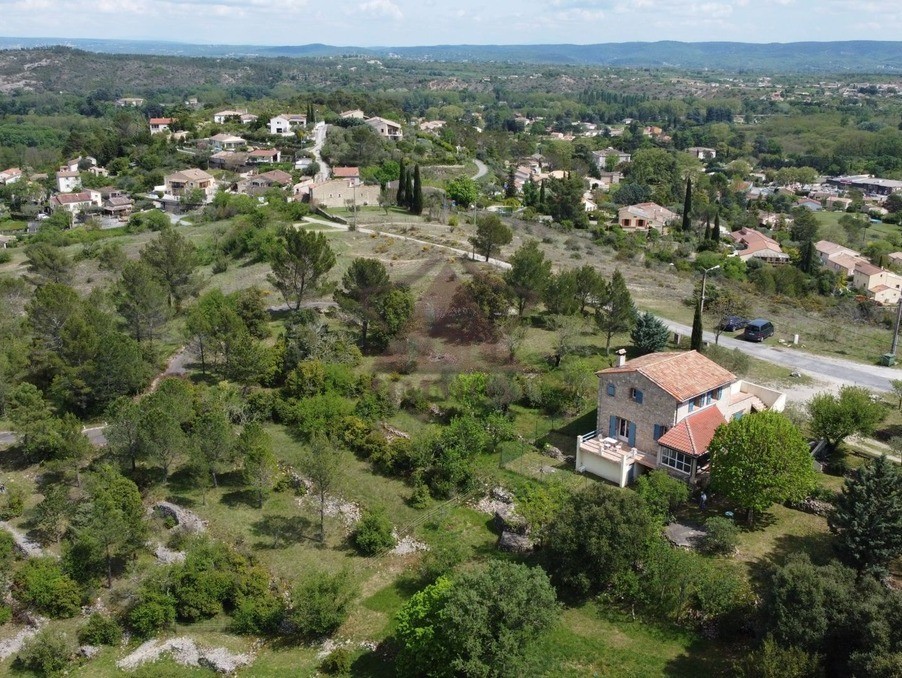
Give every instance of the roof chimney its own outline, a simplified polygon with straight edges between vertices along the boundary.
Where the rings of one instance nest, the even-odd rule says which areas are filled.
[[[622,348],[616,351],[617,357],[617,367],[624,367],[626,360],[626,350]]]

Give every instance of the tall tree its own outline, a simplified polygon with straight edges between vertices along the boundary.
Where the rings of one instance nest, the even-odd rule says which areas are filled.
[[[154,269],[143,260],[127,261],[122,269],[120,280],[117,286],[115,297],[117,310],[125,320],[132,337],[137,341],[152,341],[156,330],[166,321],[169,311],[167,293],[167,289],[159,280]]]
[[[669,338],[669,329],[659,318],[648,312],[637,315],[636,323],[631,332],[631,341],[638,351],[642,354],[658,352],[666,348]]]
[[[130,465],[131,471],[136,472],[137,462],[145,451],[142,447],[141,424],[143,414],[140,403],[131,398],[120,397],[109,405],[107,411],[107,417],[108,425],[104,432],[109,449],[117,456]]]
[[[376,300],[385,295],[391,290],[391,282],[386,267],[377,259],[357,258],[351,264],[342,278],[342,288],[335,293],[335,300],[343,310],[356,316],[361,324],[362,341],[366,342],[370,323],[377,317]]]
[[[719,337],[723,331],[723,322],[727,317],[734,316],[742,317],[749,315],[749,307],[747,295],[725,287],[716,287],[709,285],[706,290],[705,313],[708,313],[714,322],[715,344],[719,344]]]
[[[400,207],[406,207],[407,203],[407,196],[406,192],[407,182],[407,170],[404,159],[402,157],[399,163],[399,170],[400,174],[398,184],[398,188],[396,196],[396,204]]]
[[[193,278],[197,262],[197,254],[195,245],[182,236],[174,227],[168,226],[161,231],[157,237],[146,245],[141,251],[141,259],[154,270],[157,278],[166,287],[169,306],[178,309],[183,301],[197,289],[197,281]]]
[[[518,315],[522,317],[527,306],[535,302],[540,298],[551,275],[551,262],[546,259],[536,240],[530,240],[522,245],[514,254],[510,261],[512,267],[504,273],[504,278],[516,300]]]
[[[835,502],[835,507],[828,519],[831,531],[837,536],[837,550],[846,562],[862,572],[868,572],[879,576],[886,573],[888,565],[902,554],[902,469],[882,456],[857,469],[854,476],[846,478],[842,492]]]
[[[492,252],[495,248],[509,244],[512,240],[513,234],[512,230],[501,221],[500,217],[494,214],[488,214],[477,219],[477,228],[475,236],[470,238],[470,242],[477,251],[484,256],[486,261],[490,259]]]
[[[273,487],[278,469],[277,460],[273,452],[270,436],[260,424],[254,422],[245,426],[238,439],[238,456],[243,459],[243,469],[245,482],[257,493],[258,508],[262,509],[264,500]]]
[[[715,217],[713,227],[709,235],[709,239],[715,242],[719,242],[720,238],[720,209],[718,205],[715,209]]]
[[[411,213],[415,215],[419,215],[422,213],[424,206],[423,190],[419,163],[414,167],[413,188],[413,193],[410,206]]]
[[[637,312],[623,276],[618,268],[613,274],[610,282],[606,285],[595,314],[595,321],[601,331],[605,334],[606,340],[605,347],[606,355],[609,354],[610,345],[614,334],[629,332],[635,324]]]
[[[479,196],[479,186],[471,177],[459,176],[449,181],[446,187],[448,197],[460,206],[466,208],[475,203]]]
[[[70,284],[72,280],[72,260],[63,250],[47,242],[39,242],[26,246],[26,266],[29,273],[30,281],[39,286],[47,283]]]
[[[517,188],[515,180],[515,167],[512,163],[509,169],[505,186],[505,199],[514,199],[517,195]]]
[[[272,271],[268,279],[281,294],[291,309],[295,311],[300,309],[306,294],[317,289],[322,280],[335,264],[335,256],[324,234],[287,226],[281,230],[278,240],[270,255]]]
[[[810,429],[813,434],[826,440],[834,450],[845,438],[853,434],[870,435],[885,416],[884,406],[879,402],[875,402],[870,391],[863,387],[847,386],[841,387],[838,395],[823,393],[816,394],[808,403],[807,407],[810,418]]]
[[[345,453],[322,434],[316,434],[312,438],[304,458],[303,470],[313,484],[314,490],[318,496],[320,507],[320,542],[325,543],[325,510],[327,495],[336,489],[340,482],[347,461]]]
[[[207,402],[195,421],[192,432],[193,442],[204,462],[205,467],[209,470],[214,487],[218,487],[218,474],[226,472],[235,459],[235,439],[231,424],[225,411],[217,402]]]
[[[722,493],[746,510],[749,524],[754,522],[755,513],[767,510],[773,503],[803,499],[814,485],[815,481],[808,444],[796,426],[782,414],[770,411],[742,416],[718,427],[709,446],[711,458],[711,487],[716,492]]]
[[[77,519],[76,540],[98,545],[105,563],[107,587],[111,589],[113,562],[117,558],[127,558],[134,554],[143,544],[147,529],[144,520],[144,511],[140,493],[136,485],[111,466],[107,465],[100,467],[89,483],[88,497]]]
[[[702,352],[703,348],[703,329],[701,303],[700,298],[695,305],[690,343],[690,349],[695,351]]]
[[[692,186],[691,177],[687,178],[683,209],[682,218],[682,224],[681,229],[683,233],[689,233],[691,229],[692,192]]]
[[[580,312],[584,312],[587,304],[594,303],[598,303],[605,291],[605,281],[601,274],[590,264],[586,264],[576,269],[575,284],[575,291],[580,302]]]

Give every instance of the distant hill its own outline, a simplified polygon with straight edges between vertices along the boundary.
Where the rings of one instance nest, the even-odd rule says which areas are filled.
[[[611,43],[588,45],[448,45],[405,47],[362,47],[315,44],[291,46],[205,45],[158,41],[0,37],[0,49],[63,45],[98,53],[201,57],[327,57],[354,55],[381,58],[399,57],[407,59],[433,61],[515,62],[519,63],[587,65],[697,70],[823,73],[878,72],[902,73],[902,42],[861,41],[774,43],[767,44],[724,42],[687,43],[674,41]]]

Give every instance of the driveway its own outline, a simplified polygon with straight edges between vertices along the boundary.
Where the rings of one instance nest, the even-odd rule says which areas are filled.
[[[477,167],[477,171],[471,178],[474,180],[479,180],[489,172],[488,168],[485,163],[478,159],[472,160]]]

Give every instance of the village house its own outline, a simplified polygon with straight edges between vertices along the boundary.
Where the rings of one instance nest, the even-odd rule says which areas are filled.
[[[220,133],[206,140],[216,152],[225,151],[236,151],[246,146],[247,144],[246,140],[241,137],[224,133]]]
[[[281,162],[281,154],[279,150],[274,148],[272,149],[256,149],[247,154],[248,163],[255,164],[269,164]]]
[[[870,263],[859,252],[832,242],[820,239],[815,245],[821,265],[829,270],[840,274],[846,278],[853,276],[856,265]]]
[[[442,120],[431,120],[429,121],[424,121],[419,124],[419,129],[423,131],[430,132],[436,132],[440,130],[445,126],[446,122]]]
[[[236,121],[244,123],[244,117],[253,117],[255,120],[257,116],[250,116],[246,110],[239,111],[227,109],[227,110],[220,111],[213,114],[213,120],[214,124],[223,124],[230,121]]]
[[[65,210],[73,214],[91,209],[93,207],[101,208],[102,204],[100,192],[95,190],[87,190],[79,192],[58,193],[50,198],[49,204],[52,211]]]
[[[797,206],[805,208],[811,211],[823,211],[823,206],[820,201],[813,198],[801,198],[796,202]]]
[[[294,134],[296,130],[304,128],[307,123],[306,115],[285,113],[272,117],[269,122],[269,130],[272,135],[290,136]]]
[[[292,185],[293,179],[289,173],[281,170],[273,170],[263,173],[249,176],[244,182],[241,182],[239,192],[243,192],[251,195],[259,195],[273,187],[281,188]]]
[[[613,158],[612,162],[615,166],[624,163],[629,163],[631,160],[631,154],[621,151],[612,147],[609,147],[605,149],[593,152],[592,155],[599,170],[604,171],[608,169],[608,157]]]
[[[618,223],[621,228],[632,231],[640,230],[645,231],[653,229],[665,234],[670,223],[678,219],[679,215],[653,202],[647,202],[621,207],[618,212]]]
[[[357,109],[352,109],[340,113],[340,117],[343,119],[357,119],[364,120],[366,117],[364,111]]]
[[[132,212],[134,205],[134,201],[129,197],[119,188],[112,186],[106,186],[96,190],[100,193],[102,210],[105,215],[123,220],[127,218]]]
[[[902,266],[902,252],[894,252],[887,255],[887,257],[891,266]]]
[[[360,172],[358,167],[332,167],[332,178],[346,180],[349,186],[360,185],[361,181]]]
[[[164,177],[165,194],[178,198],[194,190],[200,190],[204,195],[204,202],[209,203],[213,198],[217,189],[215,178],[203,170],[194,168],[179,171]]]
[[[403,137],[402,131],[399,123],[380,117],[373,117],[365,120],[366,123],[374,129],[382,136],[394,141],[400,141]]]
[[[175,119],[166,117],[161,117],[157,118],[149,118],[149,127],[151,135],[169,132],[170,131],[170,127],[175,121]]]
[[[217,169],[222,169],[237,172],[241,170],[249,164],[249,152],[220,151],[211,155],[209,162],[210,168]]]
[[[718,426],[730,420],[765,410],[783,411],[786,396],[775,390],[742,380],[696,351],[656,353],[625,361],[625,351],[620,351],[617,366],[596,372],[599,379],[597,421],[596,430],[577,437],[575,466],[578,471],[592,474],[624,488],[644,472],[659,468],[692,484],[707,472],[709,464],[708,446]]]
[[[143,98],[133,97],[124,97],[116,100],[116,106],[121,107],[139,107],[143,106],[145,101]]]
[[[89,156],[78,156],[68,160],[60,166],[60,171],[67,171],[76,172],[84,169],[89,172],[92,168],[96,168],[98,164],[96,158]]]
[[[691,147],[686,149],[686,152],[689,153],[698,159],[703,161],[715,159],[717,155],[716,149],[707,147]]]
[[[8,168],[0,173],[0,185],[7,185],[15,183],[21,179],[23,174],[20,168]]]
[[[853,286],[864,293],[871,300],[878,304],[885,305],[894,305],[899,303],[902,292],[902,276],[867,262],[856,264],[853,274]]]
[[[789,263],[790,259],[789,255],[783,252],[778,242],[772,238],[756,230],[745,228],[732,232],[730,236],[736,245],[736,255],[744,262],[754,259],[773,265],[779,265]]]
[[[75,191],[81,187],[81,178],[79,172],[70,170],[60,170],[56,174],[57,190],[62,193],[70,193]]]
[[[371,205],[378,205],[380,190],[379,185],[359,185],[352,180],[342,179],[334,179],[322,183],[310,185],[305,191],[311,202],[326,208],[341,208],[353,205],[360,207]]]

